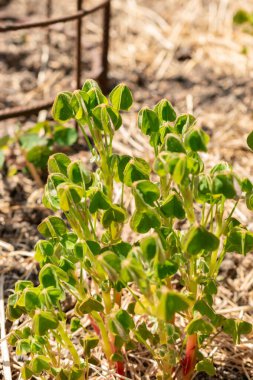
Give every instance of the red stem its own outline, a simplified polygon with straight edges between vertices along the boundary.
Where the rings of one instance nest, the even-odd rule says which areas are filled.
[[[182,362],[182,379],[185,380],[191,380],[194,370],[196,363],[197,345],[198,347],[197,338],[197,334],[192,334],[194,335],[189,335],[187,338],[186,349],[186,353],[185,357]]]

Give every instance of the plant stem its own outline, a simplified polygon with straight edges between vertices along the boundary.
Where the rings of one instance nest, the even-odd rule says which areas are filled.
[[[74,345],[70,339],[69,339],[68,335],[65,330],[65,329],[60,322],[58,326],[58,330],[63,341],[67,347],[71,354],[73,358],[75,364],[79,366],[80,364],[80,358],[78,353]]]

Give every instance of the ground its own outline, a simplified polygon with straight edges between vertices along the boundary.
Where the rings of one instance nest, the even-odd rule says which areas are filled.
[[[242,2],[234,0],[123,0],[112,0],[109,88],[119,81],[125,81],[132,89],[136,103],[132,112],[125,116],[125,126],[120,130],[114,149],[123,153],[133,152],[137,155],[151,157],[147,145],[136,129],[136,110],[144,104],[152,105],[162,97],[167,97],[175,106],[178,112],[192,112],[211,138],[209,155],[203,158],[211,165],[223,159],[233,164],[240,176],[253,176],[252,153],[247,148],[246,137],[253,128],[253,106],[252,102],[253,80],[253,35],[245,32],[244,27],[234,27],[232,20],[234,12],[242,6]],[[50,32],[51,48],[47,50],[47,33],[37,30],[0,34],[0,80],[1,84],[0,109],[14,105],[29,104],[33,101],[51,98],[60,90],[73,88],[74,24],[54,26]],[[1,175],[0,192],[0,270],[4,275],[5,298],[16,280],[22,278],[36,278],[37,269],[32,257],[33,247],[39,237],[36,227],[49,212],[41,204],[42,189],[38,188],[30,176],[22,171],[23,160],[16,147],[8,155],[8,165],[15,165],[18,169],[16,176],[8,177],[6,165]],[[216,302],[216,308],[221,312],[253,322],[253,273],[252,254],[244,258],[237,255],[230,255],[225,261],[220,274],[221,287]],[[217,366],[217,379],[253,379],[253,336],[249,336],[236,348],[226,339],[220,337],[213,341],[211,353]],[[99,43],[101,35],[101,15],[94,15],[84,21],[83,33],[89,36],[83,39],[83,69],[82,80],[90,76],[99,61]],[[37,4],[36,0],[7,0],[0,3],[0,8],[4,17],[11,21],[16,18],[36,19],[46,14],[44,1]],[[129,357],[129,375],[131,379],[152,379],[153,364],[144,354],[138,358]],[[26,119],[16,119],[0,122],[0,136],[8,131],[13,134],[20,124],[25,129],[37,120],[34,116]],[[54,1],[53,16],[75,11],[75,1],[61,2]],[[253,217],[241,206],[237,215],[243,223],[253,226]],[[253,11],[253,0],[244,0],[243,7]],[[13,372],[16,379],[17,358],[11,357]],[[87,152],[79,150],[71,153],[86,158]],[[40,118],[51,117],[41,112]],[[94,2],[86,1],[86,8]]]

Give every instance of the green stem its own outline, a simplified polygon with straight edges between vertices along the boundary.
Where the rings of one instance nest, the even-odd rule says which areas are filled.
[[[80,366],[80,358],[78,353],[74,345],[70,339],[69,339],[68,335],[65,330],[65,329],[60,322],[58,326],[58,331],[63,341],[67,347],[73,358],[74,364]]]
[[[101,335],[103,343],[103,346],[104,352],[109,363],[110,361],[111,363],[111,357],[113,353],[113,352],[106,327],[101,316],[96,312],[94,311],[91,313],[99,328]]]

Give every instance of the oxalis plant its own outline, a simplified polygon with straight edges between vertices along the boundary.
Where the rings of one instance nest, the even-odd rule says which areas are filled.
[[[219,333],[227,333],[237,345],[242,335],[251,333],[251,324],[237,319],[227,318],[215,311],[214,300],[217,290],[217,275],[225,255],[234,252],[244,255],[253,248],[253,234],[233,216],[239,201],[245,199],[249,208],[253,209],[253,186],[249,179],[240,179],[227,162],[220,162],[207,171],[199,153],[207,150],[208,137],[191,114],[177,115],[169,100],[163,99],[152,108],[144,107],[139,111],[137,126],[149,141],[154,153],[153,164],[143,158],[113,153],[113,137],[122,124],[121,111],[128,111],[133,102],[132,94],[126,84],[118,84],[106,98],[95,81],[87,80],[81,90],[59,93],[53,105],[53,118],[60,123],[73,119],[77,122],[90,150],[92,171],[80,160],[73,161],[61,152],[49,157],[48,166],[49,175],[43,198],[44,205],[57,213],[43,220],[38,229],[45,239],[37,242],[34,255],[40,266],[38,284],[34,285],[31,281],[18,281],[8,303],[8,318],[13,321],[20,318],[21,326],[10,333],[9,342],[16,347],[16,354],[24,359],[22,378],[73,380],[88,378],[94,368],[103,371],[99,359],[108,363],[107,371],[113,371],[119,379],[127,376],[125,363],[128,351],[134,350],[138,356],[138,346],[144,348],[157,363],[157,380],[178,379],[190,380],[198,370],[213,376],[215,370],[212,361],[203,351]],[[74,306],[67,312],[70,299]],[[124,236],[129,236],[129,242],[122,239],[124,230]]]

